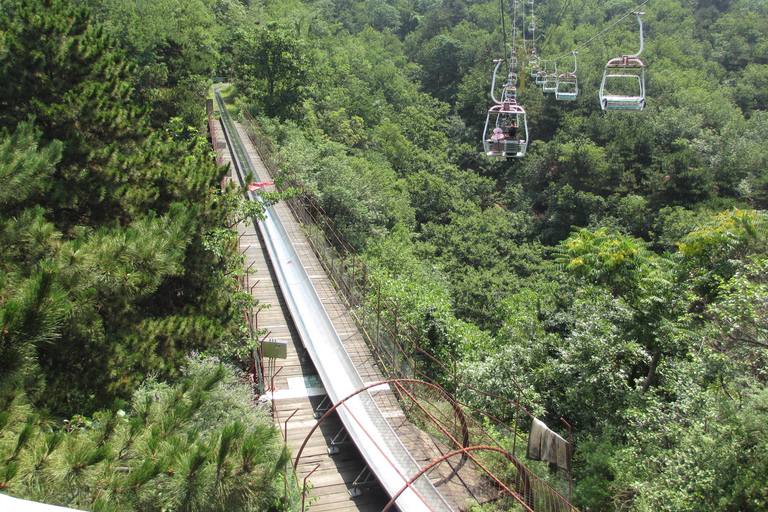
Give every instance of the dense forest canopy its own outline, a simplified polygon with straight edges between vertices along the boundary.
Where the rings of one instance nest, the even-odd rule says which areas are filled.
[[[403,316],[419,330],[423,346],[440,358],[456,358],[463,379],[515,400],[520,383],[525,407],[554,426],[563,416],[574,426],[574,502],[581,510],[764,510],[768,505],[768,390],[766,386],[766,233],[768,187],[768,4],[760,0],[651,0],[643,5],[648,102],[643,112],[602,112],[596,97],[606,60],[638,50],[638,26],[632,17],[606,30],[635,7],[634,1],[535,1],[537,53],[546,60],[579,48],[579,97],[573,102],[558,102],[527,79],[517,98],[528,114],[531,141],[526,158],[505,162],[483,157],[480,140],[488,106],[493,60],[507,55],[510,1],[485,0],[245,1],[232,0],[2,1],[0,124],[2,128],[2,245],[3,364],[11,376],[4,390],[24,385],[26,401],[41,408],[64,402],[67,415],[106,406],[116,397],[128,399],[149,370],[171,376],[187,352],[237,337],[223,262],[205,244],[228,208],[210,191],[219,177],[199,145],[206,89],[212,76],[232,79],[239,106],[251,110],[276,145],[285,171],[297,174],[370,267]],[[466,400],[510,422],[512,412],[469,395]],[[73,374],[83,375],[84,390],[72,385]]]
[[[20,497],[83,509],[116,510],[195,510],[268,509],[279,503],[283,470],[289,458],[267,413],[254,407],[251,386],[240,381],[238,368],[221,365],[221,360],[236,362],[247,341],[241,306],[249,304],[237,286],[243,264],[227,224],[243,209],[233,191],[220,191],[224,170],[216,167],[205,138],[196,135],[197,127],[154,116],[164,98],[142,95],[131,82],[137,75],[136,57],[92,21],[89,9],[61,0],[1,0],[0,8],[0,309],[0,490]],[[196,97],[196,112],[205,109]]]
[[[372,267],[404,317],[419,329],[421,343],[436,355],[458,359],[464,379],[514,400],[513,378],[522,386],[525,406],[555,426],[563,416],[573,425],[576,448],[574,504],[586,510],[757,510],[766,506],[766,428],[756,426],[766,419],[765,340],[761,336],[765,246],[765,186],[768,140],[766,105],[766,6],[755,2],[685,2],[656,0],[643,5],[649,104],[642,113],[602,112],[596,97],[606,60],[638,50],[638,26],[632,17],[579,50],[579,99],[560,103],[529,81],[517,97],[528,113],[532,142],[524,159],[504,163],[482,156],[479,142],[489,98],[493,58],[505,57],[499,2],[313,2],[264,5],[259,38],[293,41],[295,51],[303,51],[304,75],[293,70],[301,84],[290,99],[264,95],[267,73],[236,57],[232,70],[242,99],[278,145],[286,169],[297,173]],[[538,52],[544,59],[566,54],[632,11],[634,3],[536,1]],[[475,402],[484,409],[512,421],[512,412],[493,402]]]

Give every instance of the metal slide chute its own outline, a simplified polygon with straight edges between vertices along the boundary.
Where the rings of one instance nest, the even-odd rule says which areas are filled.
[[[314,286],[274,206],[265,209],[265,218],[258,223],[269,257],[273,264],[277,280],[302,342],[313,362],[330,399],[334,404],[365,386]],[[369,392],[357,394],[337,410],[342,423],[377,479],[391,497],[414,475],[420,474],[421,467],[398,437]],[[413,480],[413,482],[397,499],[397,505],[402,510],[418,512],[449,512],[453,510],[426,476]],[[260,179],[247,153],[234,135],[227,135],[236,169],[240,169],[240,180],[249,171]],[[233,122],[217,89],[214,96],[218,104],[226,134],[236,134]],[[251,200],[262,201],[261,197],[248,192]]]

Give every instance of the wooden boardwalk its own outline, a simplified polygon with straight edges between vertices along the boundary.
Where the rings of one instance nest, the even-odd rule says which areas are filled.
[[[245,254],[245,266],[250,269],[249,281],[254,298],[269,308],[260,310],[256,318],[257,327],[269,330],[269,338],[286,342],[288,348],[287,359],[277,359],[264,378],[269,386],[273,381],[274,419],[279,423],[295,455],[316,422],[315,410],[328,402],[318,375],[303,346],[281,293],[257,226],[238,225],[241,251]],[[361,485],[362,493],[353,499],[348,492],[367,467],[353,443],[346,441],[341,421],[334,414],[313,434],[304,450],[298,468],[300,480],[317,467],[308,480],[313,488],[308,495],[309,511],[380,511],[390,499],[369,475],[370,486]],[[301,229],[287,205],[279,203],[276,209],[320,298],[360,375],[366,385],[384,380],[369,349],[342,301],[337,294]],[[492,494],[472,464],[467,464],[455,475],[449,462],[433,468],[429,476],[438,489],[455,510],[463,510],[471,505],[488,500]],[[407,421],[393,393],[387,388],[371,392],[378,405],[414,457],[423,467],[450,450],[419,430]],[[268,173],[241,126],[237,123],[238,130],[261,181],[268,179]],[[328,454],[332,443],[339,453]],[[230,156],[225,153],[225,162]]]

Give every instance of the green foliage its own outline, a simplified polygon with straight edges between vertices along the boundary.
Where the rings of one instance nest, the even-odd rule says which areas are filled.
[[[228,65],[223,63],[227,58],[226,45],[232,45],[223,27],[224,22],[248,26],[249,9],[236,0],[215,2],[200,0],[189,1],[171,0],[132,0],[117,2],[89,0],[88,5],[93,9],[96,20],[103,24],[105,31],[118,41],[121,47],[138,65],[137,71],[129,77],[137,103],[148,110],[152,124],[158,128],[165,127],[173,117],[180,117],[185,125],[201,128],[205,120],[205,111],[199,107],[204,100],[210,77],[215,74],[224,75]]]
[[[252,31],[239,33],[235,44],[234,70],[238,79],[238,86],[248,93],[257,108],[270,116],[288,117],[301,98],[308,66],[306,59],[306,46],[301,40],[297,40],[291,31],[274,23],[270,23],[265,27],[256,29]]]
[[[583,229],[575,233],[556,250],[557,257],[555,261],[564,266],[565,270],[587,278],[596,284],[603,285],[617,295],[625,295],[632,292],[636,288],[642,273],[649,272],[647,268],[650,263],[651,254],[640,240],[609,233],[604,229],[593,232]]]
[[[460,360],[460,375],[472,385],[516,402],[519,398],[515,380],[522,388],[521,399],[524,407],[536,416],[543,413],[540,391],[545,387],[540,385],[543,379],[542,374],[551,364],[551,356],[557,352],[560,341],[554,333],[550,332],[541,320],[553,306],[558,292],[557,287],[543,285],[537,289],[525,289],[500,301],[495,317],[500,326],[495,336],[482,343],[473,342],[463,344],[462,349],[463,356]],[[466,392],[463,397],[484,411],[506,422],[512,421],[516,411],[504,402]]]
[[[688,278],[691,279],[697,293],[705,300],[711,299],[721,279],[728,279],[732,276],[739,261],[744,261],[750,254],[763,254],[766,249],[766,213],[761,211],[735,209],[720,213],[711,220],[686,236],[679,245],[680,252],[688,266],[684,267],[684,272],[688,272]]]
[[[630,419],[626,445],[617,452],[612,468],[616,507],[629,507],[633,510],[677,510],[696,511],[709,510],[714,506],[720,510],[760,510],[764,505],[765,497],[757,488],[764,488],[766,478],[764,438],[765,433],[759,418],[765,414],[765,390],[744,393],[740,404],[722,395],[690,387],[690,374],[680,376],[688,380],[687,385],[680,388],[680,395],[673,405],[652,404],[645,414],[640,413]]]
[[[517,291],[522,287],[533,286],[531,281],[539,271],[544,256],[543,249],[539,244],[527,242],[527,238],[530,233],[530,225],[526,215],[509,213],[497,205],[483,210],[466,209],[448,214],[449,221],[441,223],[431,222],[422,226],[422,254],[437,262],[450,278],[450,287],[456,305],[454,310],[459,317],[483,328],[493,328],[492,318],[499,300]],[[441,197],[436,194],[428,194],[428,197]]]
[[[228,300],[235,283],[226,275],[229,250],[215,255],[202,244],[207,233],[223,223],[228,209],[217,193],[221,170],[215,169],[202,140],[172,141],[162,132],[150,133],[147,121],[129,99],[130,88],[122,80],[132,69],[99,27],[89,24],[88,12],[62,1],[38,2],[4,2],[2,42],[14,51],[2,53],[4,78],[0,121],[4,126],[0,143],[0,179],[6,185],[0,203],[0,238],[5,249],[2,254],[3,312],[12,337],[4,341],[3,353],[30,379],[39,369],[46,374],[30,386],[31,398],[69,412],[110,403],[118,394],[127,398],[150,370],[170,376],[188,351],[209,349],[220,337],[237,333],[235,305]]]
[[[737,263],[734,275],[729,279],[723,279],[717,293],[717,299],[707,309],[706,315],[712,319],[710,326],[711,332],[709,339],[711,346],[720,353],[730,358],[734,365],[729,371],[731,379],[740,380],[741,376],[748,375],[764,383],[768,377],[766,373],[766,358],[768,354],[768,339],[766,335],[765,313],[764,309],[766,302],[766,261],[761,257],[750,257],[744,262]]]
[[[308,192],[313,193],[324,210],[332,215],[336,227],[342,231],[346,242],[361,250],[385,234],[387,229],[399,224],[413,225],[413,209],[409,204],[400,184],[389,166],[380,159],[372,161],[364,158],[345,155],[344,146],[336,142],[323,141],[317,145],[288,122],[279,128],[266,121],[263,126],[266,132],[281,142],[281,153],[286,164],[300,176]]]
[[[5,492],[25,498],[95,510],[264,510],[279,506],[283,471],[289,459],[267,417],[251,408],[251,391],[217,363],[190,361],[187,378],[172,386],[152,380],[134,394],[146,377],[171,378],[190,351],[212,351],[232,358],[239,349],[241,308],[252,305],[235,292],[242,261],[235,253],[231,237],[220,236],[228,214],[258,217],[263,212],[235,200],[238,190],[219,191],[223,170],[215,168],[204,140],[175,117],[167,130],[153,131],[145,112],[133,104],[128,78],[135,70],[100,27],[90,24],[88,10],[57,0],[36,2],[4,1],[0,15],[2,99],[0,105],[0,314],[0,487]],[[188,66],[173,56],[175,42],[169,41],[170,52],[158,59],[168,68]],[[73,418],[62,426],[51,417],[52,411]],[[113,404],[89,417],[80,413]],[[133,397],[129,413],[121,400]],[[281,196],[265,196],[269,205]]]
[[[447,361],[453,356],[464,379],[515,400],[519,382],[527,409],[554,422],[563,416],[576,426],[575,500],[582,510],[762,510],[766,477],[759,419],[764,415],[765,361],[762,315],[765,243],[762,210],[767,203],[768,118],[765,114],[766,8],[754,0],[684,2],[660,0],[645,5],[648,105],[642,113],[600,112],[595,96],[606,60],[637,49],[637,26],[625,20],[579,50],[579,99],[561,103],[542,93],[522,71],[518,97],[528,114],[532,140],[524,160],[501,163],[480,156],[479,140],[489,102],[491,59],[503,57],[499,2],[419,1],[268,2],[145,0],[105,2],[89,1],[113,42],[88,25],[86,13],[59,2],[3,2],[2,85],[3,162],[0,188],[4,321],[15,329],[0,348],[19,368],[31,394],[42,397],[50,382],[68,382],[63,368],[36,364],[38,352],[55,361],[62,343],[83,347],[81,359],[107,353],[102,388],[129,392],[148,370],[174,372],[175,361],[189,348],[238,350],[238,329],[226,320],[243,300],[226,292],[236,263],[222,217],[232,206],[228,198],[213,193],[218,177],[201,148],[168,141],[164,129],[148,137],[150,125],[169,129],[173,139],[193,139],[195,130],[175,130],[171,118],[198,129],[202,110],[195,106],[207,76],[235,71],[240,92],[274,141],[284,166],[296,172],[380,281],[383,293],[398,303],[398,318],[418,328],[423,346]],[[633,6],[622,2],[552,0],[536,5],[538,54],[548,59],[562,54],[600,34]],[[213,445],[195,445],[180,464],[225,472],[227,459],[208,455],[228,452],[239,432],[234,426]],[[514,413],[498,403],[469,395],[465,398],[507,420]],[[152,121],[142,121],[130,98],[152,111]],[[21,472],[14,460],[2,471],[9,482]],[[116,51],[115,42],[139,65],[138,71]],[[28,446],[27,435],[14,437],[15,446]],[[149,466],[135,473],[149,479],[155,470]],[[423,368],[442,383],[437,366]],[[109,400],[70,395],[75,402]],[[85,450],[80,460],[102,456]],[[24,320],[39,317],[38,330]]]
[[[6,130],[2,134],[2,146],[0,146],[0,168],[3,172],[0,176],[0,206],[6,211],[12,211],[31,197],[36,191],[37,184],[46,181],[54,171],[54,167],[61,157],[61,143],[57,141],[38,151],[40,133],[36,132],[31,122],[26,122],[19,125],[11,137]]]
[[[233,371],[214,360],[198,358],[188,360],[184,378],[174,385],[162,384],[150,378],[134,395],[130,404],[117,400],[111,408],[95,413],[92,418],[77,416],[61,425],[48,423],[40,416],[31,413],[22,399],[12,399],[14,388],[2,387],[2,412],[10,419],[2,426],[0,474],[4,475],[2,486],[4,492],[18,497],[60,505],[71,505],[83,510],[267,510],[282,493],[282,474],[291,457],[281,445],[279,433],[264,411],[253,407],[250,386],[240,380]]]

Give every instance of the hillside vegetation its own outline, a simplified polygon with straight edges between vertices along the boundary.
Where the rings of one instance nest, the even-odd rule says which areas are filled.
[[[249,109],[276,145],[285,171],[297,174],[366,262],[406,321],[418,328],[422,346],[444,360],[453,357],[464,380],[514,400],[520,383],[524,407],[553,427],[564,417],[574,427],[574,504],[584,511],[760,511],[768,507],[767,268],[768,132],[768,5],[762,0],[652,0],[644,5],[648,100],[643,112],[602,112],[596,95],[606,60],[638,50],[638,27],[632,16],[579,49],[579,98],[560,103],[527,80],[517,98],[527,111],[532,142],[525,158],[504,163],[482,156],[481,142],[494,59],[506,56],[500,6],[497,0],[274,0],[86,0],[100,29],[68,13],[63,2],[3,2],[2,81],[3,181],[15,184],[2,204],[3,280],[4,325],[3,364],[26,369],[18,375],[33,403],[45,406],[65,397],[82,412],[119,396],[128,399],[148,370],[171,375],[187,351],[208,347],[237,330],[221,285],[225,272],[200,240],[223,222],[224,208],[208,191],[219,177],[195,142],[203,124],[202,102],[211,76],[231,77],[241,107]],[[590,40],[634,8],[634,2],[598,0],[541,0],[535,3],[539,55],[546,59],[562,55]],[[63,35],[86,38],[77,44],[57,44],[30,31],[31,21],[16,22],[16,6],[46,4],[48,21]],[[510,423],[515,412],[469,395],[464,399]],[[161,233],[162,249],[142,248],[146,233]],[[82,374],[92,396],[72,385],[71,376]],[[117,257],[143,253],[141,265]],[[137,357],[148,343],[157,359]]]
[[[520,91],[519,102],[528,111],[532,143],[524,159],[503,163],[483,157],[479,142],[489,102],[492,59],[503,56],[499,2],[370,2],[267,3],[260,6],[260,24],[233,43],[233,71],[241,98],[279,147],[285,168],[299,175],[381,280],[384,295],[395,299],[401,316],[419,329],[421,344],[442,359],[456,358],[464,380],[513,400],[518,396],[512,377],[522,386],[524,407],[553,426],[563,417],[573,425],[575,446],[574,503],[582,510],[760,510],[766,506],[768,482],[765,305],[766,231],[765,195],[768,148],[768,38],[768,8],[758,1],[686,2],[655,0],[643,6],[649,106],[641,113],[601,112],[596,91],[607,59],[638,51],[638,26],[632,17],[579,50],[580,97],[574,102],[558,102],[530,82]],[[536,13],[542,58],[562,55],[596,35],[633,8],[632,3],[537,1]],[[467,400],[511,423],[514,412],[468,395]],[[291,64],[268,57],[278,50]]]
[[[285,465],[289,458],[267,413],[254,407],[251,386],[239,379],[239,370],[222,362],[237,362],[248,340],[241,309],[249,303],[238,291],[237,277],[244,270],[228,222],[242,211],[235,192],[219,190],[224,170],[216,168],[206,140],[172,118],[165,124],[155,124],[149,106],[141,106],[131,82],[138,68],[101,26],[91,22],[89,11],[60,0],[1,0],[0,19],[0,491],[23,498],[92,510],[265,510],[279,506]]]

